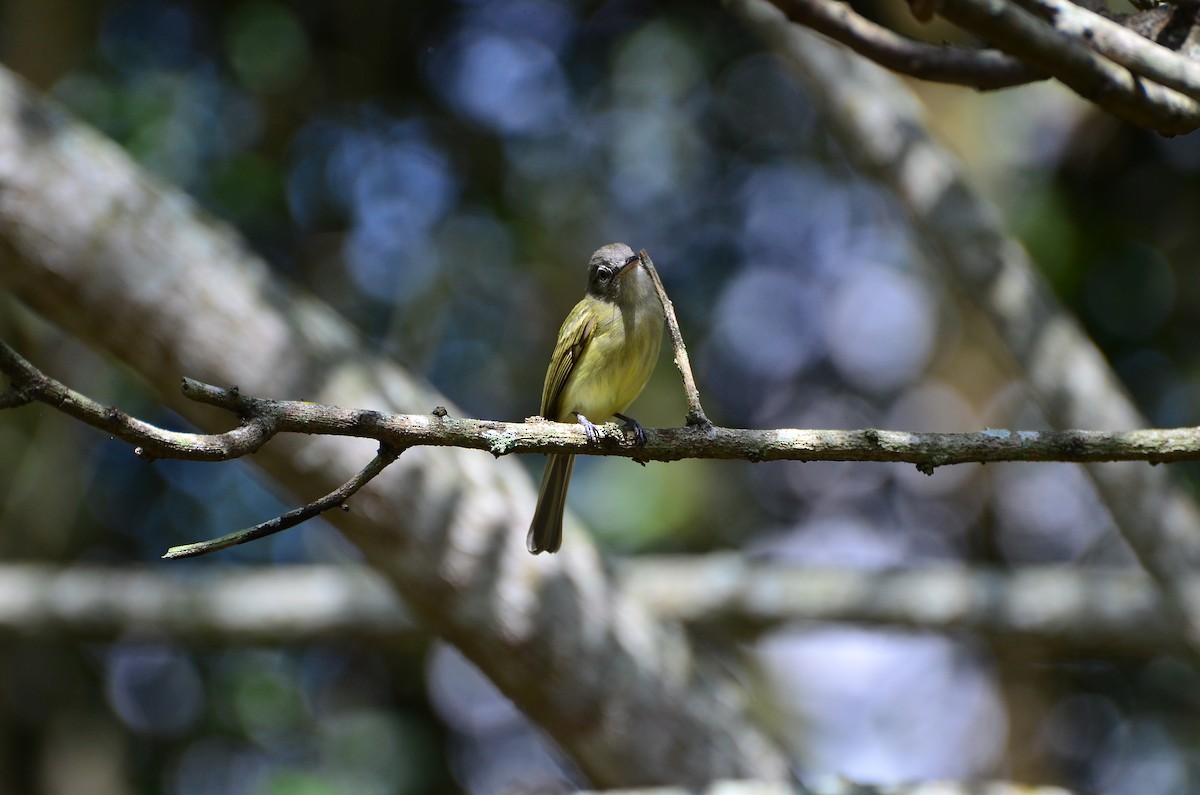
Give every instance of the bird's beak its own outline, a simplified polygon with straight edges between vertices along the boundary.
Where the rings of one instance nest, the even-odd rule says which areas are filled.
[[[622,277],[633,270],[636,266],[640,264],[641,260],[639,255],[635,254],[629,257],[617,273],[617,277]]]

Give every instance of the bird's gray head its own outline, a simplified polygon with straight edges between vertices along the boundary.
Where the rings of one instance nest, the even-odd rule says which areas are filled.
[[[623,290],[623,283],[629,281],[640,272],[639,258],[628,245],[621,243],[613,243],[604,246],[595,251],[591,257],[589,264],[587,294],[599,299],[614,302],[631,297],[626,293],[631,293],[633,285],[627,285]]]

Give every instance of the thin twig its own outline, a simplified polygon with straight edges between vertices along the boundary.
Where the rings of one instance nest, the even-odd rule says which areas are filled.
[[[675,364],[681,375],[686,398],[689,406],[686,422],[688,426],[708,428],[712,426],[701,405],[699,394],[691,369],[689,359],[672,303],[647,251],[643,248],[639,253],[640,260],[650,276],[663,307],[668,331],[673,347]]]
[[[200,556],[271,535],[293,527],[336,507],[344,506],[345,501],[394,461],[402,451],[385,444],[381,446],[373,460],[362,470],[339,488],[319,499],[260,524],[210,540],[172,547],[163,555],[163,559],[176,559]]]

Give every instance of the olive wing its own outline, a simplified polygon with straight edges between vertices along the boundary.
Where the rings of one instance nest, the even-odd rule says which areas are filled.
[[[561,410],[560,402],[563,391],[576,365],[583,355],[594,334],[596,323],[595,315],[590,309],[585,299],[577,304],[562,325],[545,379],[540,414],[547,419],[557,421],[561,419],[559,415]]]

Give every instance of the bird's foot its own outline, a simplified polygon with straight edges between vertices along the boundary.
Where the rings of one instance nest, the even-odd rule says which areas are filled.
[[[583,427],[590,443],[594,445],[598,443],[598,431],[595,425],[582,414],[577,412],[572,412]]]
[[[636,442],[640,446],[646,445],[646,435],[645,430],[639,422],[632,418],[619,413],[614,414],[614,416],[624,422],[628,430],[632,431]]]

